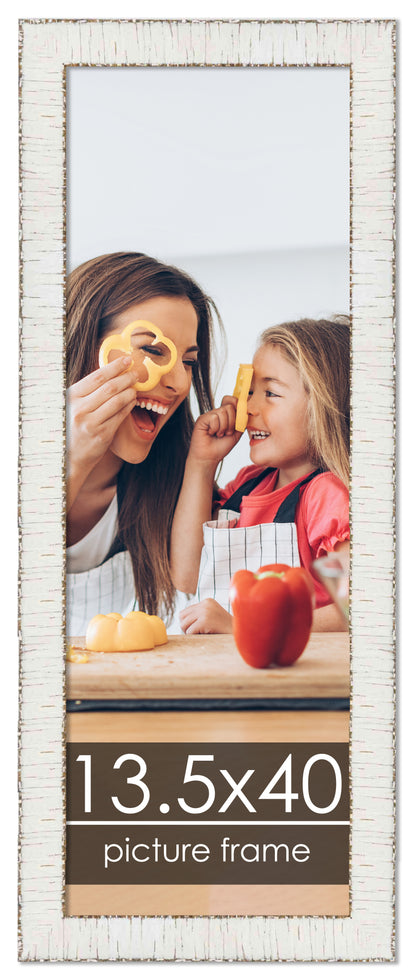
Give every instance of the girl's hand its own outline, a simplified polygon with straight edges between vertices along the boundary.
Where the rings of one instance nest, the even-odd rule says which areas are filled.
[[[194,460],[203,462],[207,461],[217,464],[231,451],[241,437],[241,433],[235,430],[235,425],[237,398],[225,396],[220,407],[200,416],[195,424],[190,447],[189,456]]]
[[[212,518],[212,492],[217,465],[237,443],[241,434],[235,431],[235,422],[237,398],[225,397],[220,408],[203,415],[196,422],[186,463],[183,481],[172,524],[170,552],[170,565],[172,578],[176,588],[186,593],[194,593],[197,586],[199,566],[203,542],[203,523]],[[200,605],[202,615],[196,620],[195,615],[195,606],[191,609],[192,619],[184,616],[185,628],[190,627],[189,633],[231,632],[230,617],[214,600],[208,602],[218,609],[218,619],[211,620],[212,606],[207,617],[207,600]],[[193,625],[204,629],[192,629]]]
[[[133,384],[137,382],[137,373],[129,368],[132,362],[131,356],[119,357],[109,364],[88,375],[70,387],[67,394],[68,477],[76,480],[79,489],[90,472],[104,455],[111,444],[119,427],[136,403],[136,391]]]
[[[213,634],[232,633],[232,615],[225,610],[218,602],[213,599],[209,598],[188,607],[180,613],[180,621],[183,632],[188,635],[197,634]]]

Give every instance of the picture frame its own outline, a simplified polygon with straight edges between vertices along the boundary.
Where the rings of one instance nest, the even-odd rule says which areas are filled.
[[[25,960],[141,960],[388,961],[394,956],[394,537],[395,155],[395,23],[391,21],[26,21],[20,22],[21,360],[19,489],[20,493],[20,781],[21,785],[20,884],[20,959]],[[65,661],[64,463],[65,433],[64,364],[65,201],[65,72],[69,65],[210,65],[279,67],[333,65],[350,68],[351,197],[350,298],[352,321],[352,404],[351,497],[352,547],[350,635],[352,698],[350,731],[352,820],[350,870],[350,917],[178,918],[70,918],[63,915],[64,825]]]

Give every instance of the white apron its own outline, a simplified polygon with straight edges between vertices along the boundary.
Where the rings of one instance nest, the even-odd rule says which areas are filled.
[[[295,513],[299,497],[300,488],[321,473],[321,469],[316,470],[296,486],[280,506],[273,522],[245,527],[236,526],[238,519],[242,498],[251,492],[274,469],[266,469],[261,475],[246,482],[227,500],[226,508],[220,509],[216,520],[205,523],[203,527],[204,540],[196,596],[192,602],[199,602],[206,598],[213,598],[230,613],[229,590],[231,577],[239,570],[244,569],[255,572],[262,566],[272,563],[281,563],[294,567],[300,566]]]
[[[127,551],[117,553],[99,566],[88,571],[77,573],[68,573],[66,579],[66,633],[67,637],[84,636],[88,623],[93,616],[99,613],[119,612],[124,616],[132,610],[138,608],[135,591],[131,559]],[[169,625],[166,620],[167,634],[182,634],[179,617],[179,613],[189,603],[186,595],[177,590],[174,615]]]
[[[124,616],[133,609],[136,599],[132,566],[130,554],[126,550],[115,554],[99,566],[87,571],[76,573],[68,573],[66,577],[66,633],[68,637],[84,636],[89,620],[98,613],[104,614],[114,612],[118,612]]]

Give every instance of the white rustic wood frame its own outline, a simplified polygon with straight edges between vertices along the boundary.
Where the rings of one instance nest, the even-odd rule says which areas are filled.
[[[394,423],[394,381],[395,23],[391,21],[278,22],[158,21],[26,21],[20,23],[21,220],[20,569],[21,710],[20,739],[20,960],[138,960],[390,961],[394,958]],[[64,918],[63,913],[64,826],[64,435],[65,132],[65,68],[70,65],[349,66],[351,81],[351,224],[352,400],[353,422],[351,485],[352,553],[351,640],[352,648],[351,782],[353,821],[351,848],[351,912],[348,918]]]

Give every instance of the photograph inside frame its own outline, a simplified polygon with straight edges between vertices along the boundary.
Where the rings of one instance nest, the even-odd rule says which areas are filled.
[[[70,67],[66,69],[67,287],[67,550],[66,603],[67,669],[66,915],[347,916],[349,912],[349,786],[348,763],[350,674],[348,619],[349,537],[350,305],[350,73],[347,67],[262,68]]]

